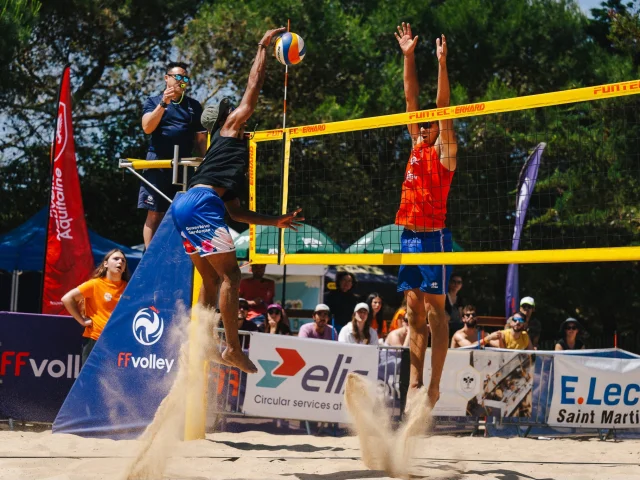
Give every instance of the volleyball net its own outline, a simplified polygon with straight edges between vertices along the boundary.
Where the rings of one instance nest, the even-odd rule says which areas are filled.
[[[640,95],[640,80],[422,111],[268,131],[256,132],[250,142],[249,181],[250,207],[260,213],[278,215],[302,206],[306,225],[298,232],[250,226],[250,260],[257,263],[397,265],[402,264],[489,264],[640,260]],[[404,227],[394,225],[411,144],[406,124],[453,119],[458,146],[457,165],[448,199],[447,226],[452,232],[455,251],[444,253],[400,254],[400,235]],[[535,188],[530,198],[523,230],[519,232],[520,250],[512,251],[515,221],[523,213],[515,203],[522,169],[537,145],[544,146]]]

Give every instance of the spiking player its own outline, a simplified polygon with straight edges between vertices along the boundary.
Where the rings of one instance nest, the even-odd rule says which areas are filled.
[[[248,210],[241,206],[238,194],[244,185],[245,176],[244,172],[248,154],[247,142],[244,138],[246,123],[254,111],[265,76],[267,48],[275,34],[285,31],[285,27],[267,31],[258,45],[258,50],[249,75],[248,85],[240,105],[234,110],[227,98],[214,107],[207,107],[202,116],[202,124],[211,134],[211,143],[202,163],[190,181],[189,190],[173,202],[173,220],[183,239],[183,244],[203,280],[203,288],[198,302],[210,307],[219,304],[225,331],[227,348],[222,354],[222,360],[225,364],[237,367],[246,373],[254,373],[258,370],[241,349],[237,327],[240,274],[233,241],[224,220],[225,209],[233,219],[240,222],[296,229],[304,219],[300,214],[301,209],[278,217],[264,215]]]
[[[401,239],[401,251],[405,253],[452,252],[452,235],[445,227],[447,198],[456,166],[457,145],[452,120],[407,125],[412,141],[412,149],[402,186],[401,200],[395,223],[404,227]],[[400,266],[397,291],[403,291],[407,301],[407,315],[411,329],[410,348],[410,378],[409,399],[423,384],[423,370],[428,337],[427,314],[432,335],[432,373],[427,392],[430,406],[434,406],[439,397],[439,385],[448,348],[448,322],[445,310],[445,298],[452,267],[443,265]],[[419,88],[414,55],[418,37],[413,38],[410,24],[402,23],[394,34],[404,55],[404,87],[407,113],[419,110]],[[446,64],[447,48],[446,39],[444,35],[436,41],[436,53],[439,66],[436,104],[438,108],[450,106],[450,90]]]

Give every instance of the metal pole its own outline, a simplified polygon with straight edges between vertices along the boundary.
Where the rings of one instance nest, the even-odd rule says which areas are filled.
[[[178,145],[174,145],[174,153],[172,165],[172,184],[175,185],[179,184],[178,181],[178,177],[179,171],[178,173],[179,163],[179,147]]]
[[[10,312],[17,312],[18,306],[18,296],[19,280],[19,276],[21,272],[18,270],[14,270],[12,273],[11,296],[10,297]]]

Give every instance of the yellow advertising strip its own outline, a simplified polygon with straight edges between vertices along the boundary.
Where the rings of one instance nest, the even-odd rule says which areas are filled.
[[[288,137],[296,138],[347,132],[352,131],[396,126],[427,121],[453,119],[492,114],[527,109],[537,108],[637,94],[640,93],[640,79],[622,82],[513,98],[433,109],[420,111],[336,122],[287,128]],[[261,141],[278,140],[282,138],[282,129],[256,132],[254,136],[254,141]]]
[[[131,162],[131,166],[134,170],[138,170],[158,168],[172,168],[172,160],[151,160],[129,159],[125,159],[129,162]]]
[[[284,258],[286,264],[309,265],[435,265],[439,264],[456,265],[520,264],[599,262],[626,261],[640,261],[640,247],[615,247],[613,248],[595,248],[550,250],[469,252],[393,254],[289,254]]]
[[[276,265],[278,264],[278,259],[277,255],[273,254],[259,254],[255,253],[251,258],[251,263],[257,264]]]
[[[287,134],[284,146],[283,168],[284,176],[283,174],[282,203],[281,214],[283,215],[287,213],[288,199],[289,181],[290,159],[290,153],[291,139]],[[279,235],[280,261],[284,264],[286,253],[284,239],[285,229],[279,229]]]
[[[256,168],[257,146],[256,142],[250,139],[249,144],[249,166],[248,170],[249,176],[249,210],[256,211]],[[249,261],[255,263],[254,258],[256,254],[256,226],[253,224],[249,224]]]
[[[189,380],[187,384],[187,390],[185,410],[185,418],[184,441],[190,440],[205,439],[205,433],[206,391],[207,386],[205,373],[208,366],[208,362],[201,363],[194,360],[199,354],[195,350],[197,343],[194,339],[197,334],[197,324],[198,320],[194,314],[203,280],[197,270],[193,268],[192,312],[191,321],[189,327],[189,361],[188,370]]]

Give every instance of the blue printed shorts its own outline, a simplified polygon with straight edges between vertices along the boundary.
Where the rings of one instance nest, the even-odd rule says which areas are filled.
[[[178,194],[171,207],[174,224],[182,238],[185,251],[189,255],[198,254],[202,257],[215,254],[235,251],[235,246],[227,226],[224,221],[225,206],[223,202],[214,190],[206,187],[193,187],[183,194]]]
[[[425,293],[441,295],[447,293],[449,278],[452,272],[452,267],[445,265],[402,265],[399,270],[397,291],[401,292],[418,288]],[[401,253],[410,253],[451,252],[453,247],[451,232],[446,228],[440,231],[430,232],[416,232],[405,229],[401,236]]]

